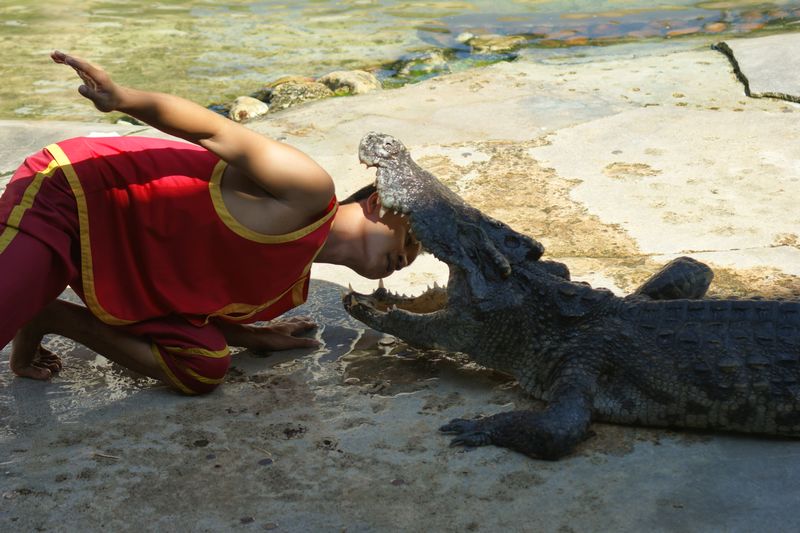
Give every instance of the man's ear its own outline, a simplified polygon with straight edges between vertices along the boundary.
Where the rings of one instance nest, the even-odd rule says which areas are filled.
[[[380,204],[380,199],[377,191],[371,194],[366,200],[365,204],[366,212],[370,214],[377,212],[379,212]]]

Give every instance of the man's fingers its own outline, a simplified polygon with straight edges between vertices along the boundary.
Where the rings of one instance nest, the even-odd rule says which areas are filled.
[[[288,348],[294,348],[317,347],[320,345],[320,342],[315,339],[311,338],[299,337],[287,337],[287,339],[291,339],[288,344]]]
[[[87,86],[93,90],[96,90],[97,88],[96,82],[94,80],[81,70],[75,69],[75,71],[84,83]]]
[[[102,70],[88,62],[78,57],[69,55],[59,51],[54,51],[50,54],[53,61],[60,64],[65,64],[73,68],[86,85],[96,91],[98,86],[95,78]]]
[[[57,50],[54,50],[50,55],[52,60],[57,63],[63,64],[65,62],[66,54]]]
[[[276,351],[300,348],[314,348],[319,346],[320,342],[313,338],[299,337],[274,333],[263,339],[263,345],[258,348],[263,349]]]
[[[266,326],[273,331],[283,334],[292,335],[309,331],[316,328],[317,324],[308,317],[302,316],[297,316],[273,322],[270,326]]]
[[[301,333],[315,329],[318,325],[315,323],[310,321],[308,322],[297,322],[293,324],[293,327],[291,332],[292,334]]]

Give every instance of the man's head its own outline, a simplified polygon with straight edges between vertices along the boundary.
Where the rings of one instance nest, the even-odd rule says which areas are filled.
[[[383,278],[412,263],[420,252],[420,245],[410,232],[410,223],[407,217],[382,208],[379,196],[374,185],[369,185],[358,190],[340,203],[340,207],[355,214],[360,214],[363,219],[360,224],[360,244],[363,252],[356,257],[351,257],[348,265],[360,275],[373,279]]]

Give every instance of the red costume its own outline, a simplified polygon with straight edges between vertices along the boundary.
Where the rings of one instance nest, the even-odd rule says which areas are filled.
[[[41,242],[51,249],[50,263],[56,287],[47,287],[35,302],[15,302],[14,313],[19,313],[19,304],[26,308],[26,320],[7,332],[6,311],[1,309],[0,346],[69,283],[98,319],[152,340],[154,352],[175,385],[185,392],[205,392],[221,382],[229,362],[229,352],[223,336],[208,320],[213,317],[242,322],[269,320],[306,301],[311,265],[327,238],[337,206],[335,199],[313,224],[285,235],[263,235],[240,225],[224,207],[220,185],[226,163],[203,148],[180,142],[138,137],[111,137],[107,138],[78,138],[60,142],[27,159],[12,178],[0,202],[0,272],[30,268],[34,261],[43,261]],[[26,275],[18,294],[27,295],[33,283],[42,285],[41,271],[35,280]]]

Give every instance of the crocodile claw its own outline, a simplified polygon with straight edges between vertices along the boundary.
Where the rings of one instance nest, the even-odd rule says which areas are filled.
[[[447,434],[455,434],[456,436],[450,443],[450,447],[461,446],[475,447],[492,444],[491,435],[487,432],[482,430],[481,419],[468,420],[466,419],[453,419],[447,424],[440,427],[440,431]]]
[[[440,427],[439,430],[444,433],[451,434],[456,434],[474,431],[477,429],[478,423],[477,425],[478,420],[470,420],[457,418],[452,420],[447,424]]]

